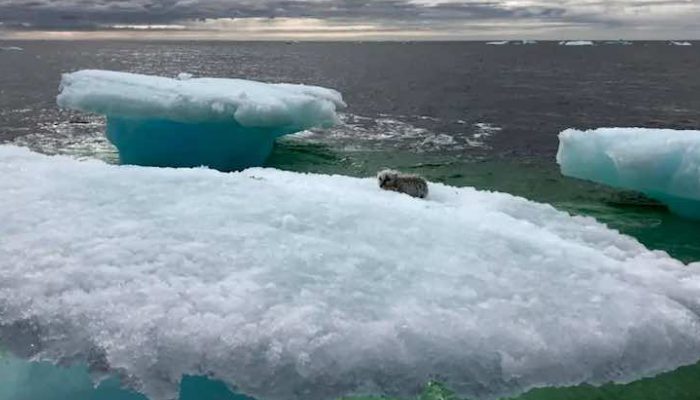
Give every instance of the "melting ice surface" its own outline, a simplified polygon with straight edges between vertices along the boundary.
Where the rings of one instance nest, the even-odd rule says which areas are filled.
[[[673,212],[687,217],[700,219],[700,131],[661,129],[631,128],[603,128],[587,131],[568,129],[559,134],[559,145],[557,160],[564,175],[594,181],[612,186],[641,192],[666,204]]]
[[[464,397],[486,399],[523,392],[530,387],[633,380],[700,361],[700,264],[686,266],[662,252],[648,250],[636,241],[588,218],[570,216],[549,206],[504,194],[433,184],[427,201],[377,189],[376,180],[253,169],[227,174],[208,169],[165,169],[109,165],[95,160],[79,161],[63,156],[44,156],[19,147],[1,146],[0,155],[0,305],[0,338],[22,338],[2,343],[9,350],[44,360],[86,362],[98,371],[115,370],[135,388],[153,399],[174,398],[181,375],[207,375],[236,386],[238,391],[262,399],[331,399],[350,394],[410,395],[431,379],[438,379]]]
[[[261,165],[269,155],[275,138],[314,127],[327,127],[337,122],[336,108],[344,106],[341,95],[334,90],[313,86],[286,84],[271,84],[237,79],[195,78],[184,79],[182,73],[178,79],[99,70],[85,70],[63,75],[57,103],[60,107],[107,115],[107,137],[119,150],[120,161],[125,164],[153,166],[188,167],[204,165],[221,170],[232,170]]]

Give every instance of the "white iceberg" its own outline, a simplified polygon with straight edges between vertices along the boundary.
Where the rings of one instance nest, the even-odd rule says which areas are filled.
[[[275,138],[317,126],[326,127],[337,123],[336,108],[344,106],[341,94],[334,90],[313,86],[286,84],[270,84],[245,80],[208,78],[176,79],[100,70],[85,70],[63,75],[57,102],[60,107],[107,115],[107,137],[119,150],[122,163],[153,166],[187,167],[204,165],[221,170],[231,170],[261,165],[270,153]]]
[[[669,44],[676,46],[692,46],[692,43],[687,41],[670,41]]]
[[[608,45],[633,45],[633,43],[634,42],[630,41],[620,39],[618,40],[605,41],[604,43]]]
[[[568,129],[559,134],[559,145],[557,160],[564,175],[593,181],[620,188],[636,190],[664,203],[674,212],[687,217],[700,219],[700,131],[661,129],[631,128],[603,128],[587,131]]]
[[[508,41],[489,41],[491,42],[486,42],[487,45],[506,45],[510,42]]]
[[[6,47],[0,47],[0,51],[23,51],[23,48],[15,46],[10,46]]]
[[[560,40],[559,45],[568,46],[590,46],[594,45],[594,42],[586,40],[571,40],[569,41],[561,41]]]
[[[427,201],[378,189],[376,180],[254,169],[226,174],[208,169],[170,169],[129,167],[40,155],[21,148],[0,145],[0,330],[33,326],[25,336],[0,332],[0,337],[26,338],[6,345],[15,352],[31,343],[36,360],[87,360],[129,376],[128,381],[152,399],[172,399],[182,374],[209,375],[259,399],[331,399],[350,394],[382,393],[407,396],[436,377],[463,397],[489,399],[522,392],[534,386],[631,381],[700,361],[700,265],[686,266],[663,252],[647,250],[643,245],[589,218],[573,217],[548,206],[505,194],[433,184]]]

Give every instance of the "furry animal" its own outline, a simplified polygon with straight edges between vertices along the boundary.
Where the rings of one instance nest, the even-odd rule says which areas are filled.
[[[379,185],[381,189],[404,193],[417,198],[425,198],[428,194],[428,188],[427,181],[423,178],[417,175],[409,174],[405,174],[394,170],[386,169],[379,172],[377,176]]]

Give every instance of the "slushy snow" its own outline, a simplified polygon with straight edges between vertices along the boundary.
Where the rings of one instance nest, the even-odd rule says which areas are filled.
[[[19,147],[1,146],[0,151],[0,326],[0,337],[18,339],[2,344],[16,352],[56,361],[88,361],[94,368],[120,371],[134,387],[156,400],[173,397],[182,374],[209,375],[259,399],[326,400],[352,394],[410,395],[431,379],[439,379],[463,397],[488,399],[522,392],[534,386],[629,381],[700,361],[700,265],[686,266],[662,252],[647,250],[643,245],[589,218],[573,217],[548,206],[505,194],[432,184],[427,201],[378,189],[376,180],[253,169],[227,174],[208,169],[155,169],[40,155]]]
[[[187,75],[180,74],[178,79],[99,70],[84,70],[63,75],[57,102],[60,107],[106,115],[107,119],[107,137],[118,149],[122,163],[152,166],[188,167],[204,165],[222,170],[231,170],[261,165],[269,155],[275,138],[314,127],[327,127],[337,123],[336,108],[344,106],[341,94],[334,90],[313,86],[286,84],[272,84],[236,79],[200,78],[185,79]]]
[[[569,129],[559,133],[559,145],[557,160],[564,175],[596,182],[612,186],[641,192],[666,204],[674,212],[687,217],[700,219],[700,131],[661,129],[631,128],[603,128],[587,131]]]

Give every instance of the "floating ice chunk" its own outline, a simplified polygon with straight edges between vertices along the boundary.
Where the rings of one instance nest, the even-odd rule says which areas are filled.
[[[184,72],[177,74],[177,79],[180,80],[188,80],[192,78],[193,78],[193,74]]]
[[[0,47],[0,51],[23,51],[23,48],[14,46],[11,46],[7,47]]]
[[[559,134],[559,149],[557,155],[557,160],[564,175],[585,179],[617,187],[639,191],[668,205],[671,210],[681,215],[692,218],[700,218],[700,131],[685,131],[665,129],[627,128],[602,128],[588,131],[569,129]]]
[[[20,340],[12,350],[24,343],[39,343],[31,349],[38,359],[92,359],[122,373],[152,399],[172,398],[182,374],[208,374],[260,399],[332,399],[348,394],[382,393],[407,396],[436,376],[467,398],[491,398],[522,392],[534,386],[635,380],[700,360],[700,265],[685,266],[662,252],[652,252],[634,240],[588,218],[572,217],[549,206],[504,194],[432,184],[427,201],[378,189],[376,180],[254,169],[228,174],[206,169],[165,169],[113,166],[100,162],[39,155],[17,147],[0,146],[0,284],[0,330],[19,320],[30,320],[36,340]]]
[[[605,41],[604,43],[608,45],[632,45],[633,43],[633,42],[620,39],[619,40]]]
[[[594,42],[585,40],[572,40],[570,41],[563,41],[559,42],[559,45],[570,46],[590,46],[594,45]]]
[[[509,41],[489,41],[491,42],[486,42],[487,45],[505,45],[509,43]]]
[[[57,103],[61,107],[107,115],[107,137],[118,148],[121,162],[129,164],[182,167],[204,165],[223,170],[233,170],[262,164],[269,154],[276,137],[318,126],[327,127],[337,122],[336,108],[344,106],[341,95],[334,90],[312,86],[285,84],[272,84],[234,79],[199,78],[182,80],[110,71],[85,70],[63,75]]]
[[[670,44],[676,46],[692,46],[692,43],[687,41],[670,41]]]

